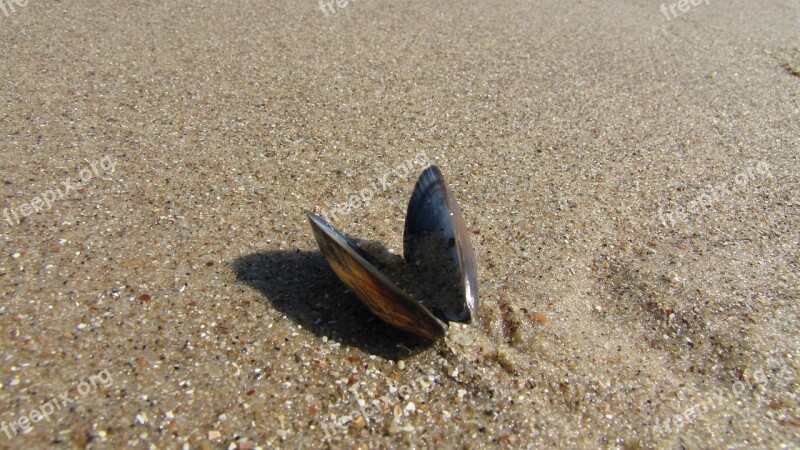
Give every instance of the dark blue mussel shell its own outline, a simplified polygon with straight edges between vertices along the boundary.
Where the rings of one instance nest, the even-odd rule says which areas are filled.
[[[433,300],[434,306],[446,320],[458,322],[470,322],[479,305],[476,262],[464,221],[458,202],[444,180],[441,172],[437,166],[430,166],[422,173],[417,182],[409,202],[405,223],[404,238],[404,255],[408,263],[421,265],[428,270],[438,271],[438,279],[452,289],[439,290],[439,294]],[[441,270],[450,266],[453,270]]]

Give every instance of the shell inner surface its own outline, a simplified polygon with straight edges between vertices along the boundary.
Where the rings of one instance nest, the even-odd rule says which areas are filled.
[[[448,321],[470,322],[478,306],[477,285],[477,276],[474,257],[458,202],[445,182],[440,170],[435,166],[430,166],[420,175],[409,202],[404,233],[404,253],[407,262],[429,270],[448,286],[428,302],[435,303],[434,309]],[[451,292],[455,285],[457,293]],[[445,262],[449,258],[451,265]]]
[[[391,325],[422,337],[430,339],[437,339],[446,335],[448,326],[437,318],[422,305],[399,288],[383,273],[374,266],[376,259],[367,253],[354,241],[350,239],[313,213],[307,212],[312,225],[312,229],[320,249],[338,278],[363,302],[372,313]]]

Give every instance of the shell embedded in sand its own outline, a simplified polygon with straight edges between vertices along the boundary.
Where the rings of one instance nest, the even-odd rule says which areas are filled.
[[[346,236],[317,215],[307,212],[315,238],[322,252],[336,274],[374,314],[391,325],[424,338],[437,339],[447,335],[449,321],[471,322],[479,305],[475,258],[457,201],[445,182],[438,167],[432,165],[422,173],[417,182],[408,205],[404,234],[404,260],[374,251],[374,245],[360,244]]]

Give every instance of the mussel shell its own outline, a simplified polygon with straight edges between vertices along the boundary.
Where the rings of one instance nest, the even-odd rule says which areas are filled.
[[[434,165],[425,169],[418,179],[408,205],[404,233],[404,256],[409,264],[430,265],[430,260],[440,261],[441,254],[430,255],[431,251],[436,252],[443,248],[448,252],[455,269],[454,274],[458,288],[458,297],[454,299],[435,299],[437,312],[449,321],[470,322],[475,314],[479,304],[476,262],[469,238],[458,202],[446,183],[439,168]],[[431,235],[444,243],[442,247],[430,244]]]
[[[307,211],[314,235],[319,247],[333,270],[340,279],[367,307],[371,312],[386,322],[395,327],[428,339],[438,339],[447,335],[448,325],[437,318],[417,301],[400,289],[370,262],[371,257],[362,250],[359,245],[332,226],[319,216]]]

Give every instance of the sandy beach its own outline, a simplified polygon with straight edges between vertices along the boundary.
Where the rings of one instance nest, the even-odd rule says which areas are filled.
[[[800,2],[795,0],[650,2],[639,0],[432,2],[348,0],[172,2],[1,0],[0,5],[0,199],[0,448],[266,449],[271,448],[797,448],[800,444],[800,196]],[[481,306],[473,324],[451,324],[447,338],[428,342],[392,328],[371,314],[334,274],[316,245],[305,209],[327,217],[343,232],[402,256],[404,215],[416,178],[428,164],[438,165],[460,203],[477,261]]]

